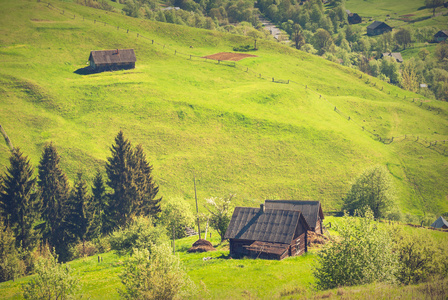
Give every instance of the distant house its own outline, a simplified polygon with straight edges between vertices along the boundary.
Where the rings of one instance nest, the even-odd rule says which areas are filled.
[[[384,58],[385,57],[390,57],[394,59],[395,59],[396,62],[401,63],[404,61],[402,57],[401,53],[397,52],[390,52],[386,53],[382,53],[382,57]]]
[[[434,42],[439,42],[446,41],[448,37],[448,30],[441,30],[437,32],[434,36]]]
[[[448,223],[443,217],[439,217],[432,225],[431,223],[431,227],[442,229],[448,229]]]
[[[280,260],[290,256],[297,256],[307,252],[307,231],[310,229],[302,213],[296,210],[268,209],[261,203],[260,208],[242,207],[236,207],[233,214],[224,238],[229,239],[230,249],[230,255],[233,257],[243,257],[245,256],[254,258],[275,259]]]
[[[367,35],[371,36],[378,35],[382,34],[389,31],[392,31],[392,28],[385,23],[386,22],[375,21],[367,27]]]
[[[356,13],[351,13],[348,9],[347,11],[346,9],[347,17],[349,24],[357,24],[362,22],[362,18]]]
[[[176,7],[168,6],[170,7],[165,7],[161,9],[162,11],[169,10],[174,10],[172,9],[176,10],[180,10],[180,7]]]
[[[136,57],[133,49],[118,49],[114,50],[107,50],[91,51],[89,58],[90,66],[96,72],[117,70],[122,69],[131,69],[135,68]]]
[[[310,230],[323,235],[323,224],[322,224],[324,217],[320,201],[308,201],[286,200],[266,200],[265,203],[266,209],[274,209],[293,210],[297,210],[301,212],[305,218],[310,228]]]

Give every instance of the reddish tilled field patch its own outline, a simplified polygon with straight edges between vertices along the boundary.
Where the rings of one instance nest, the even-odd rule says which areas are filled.
[[[255,55],[240,53],[220,52],[222,53],[211,54],[213,55],[204,56],[203,58],[226,61],[238,61],[248,57],[258,57]]]

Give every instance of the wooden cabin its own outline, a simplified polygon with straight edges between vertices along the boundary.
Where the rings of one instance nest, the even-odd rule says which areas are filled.
[[[233,257],[246,257],[269,259],[276,259],[280,260],[290,256],[297,256],[307,252],[307,233],[309,227],[304,217],[300,211],[273,209],[267,209],[264,204],[260,204],[260,208],[242,207],[236,207],[233,214],[224,238],[229,239],[230,247],[230,255]]]
[[[310,228],[310,230],[323,235],[323,224],[322,224],[324,217],[320,201],[308,201],[286,200],[266,200],[265,203],[266,209],[296,210],[301,212],[305,218]]]
[[[386,22],[375,21],[367,27],[367,35],[372,36],[379,35],[389,31],[392,31],[392,28],[385,23]]]
[[[136,57],[133,49],[117,49],[115,50],[107,50],[91,51],[89,58],[90,66],[92,70],[96,72],[109,71],[124,69],[131,69],[135,68]]]
[[[351,24],[357,24],[362,22],[362,18],[356,13],[352,13],[348,10],[346,10],[347,15],[347,19],[350,25]]]
[[[439,43],[437,42],[442,42],[447,40],[448,38],[448,30],[439,30],[434,36],[433,41]]]

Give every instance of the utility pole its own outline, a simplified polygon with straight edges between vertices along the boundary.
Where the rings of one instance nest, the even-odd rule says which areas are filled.
[[[198,229],[199,239],[201,239],[200,220],[199,222],[198,204],[197,197],[196,187],[195,176],[194,179],[194,183],[195,197],[196,207],[197,217],[197,221]]]

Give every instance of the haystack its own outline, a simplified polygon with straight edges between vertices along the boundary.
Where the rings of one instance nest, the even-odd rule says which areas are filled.
[[[191,253],[196,252],[203,252],[216,251],[216,250],[209,241],[202,239],[198,239],[187,252]]]
[[[308,246],[313,247],[318,247],[325,244],[329,239],[329,238],[324,235],[315,232],[309,231],[308,232]]]

